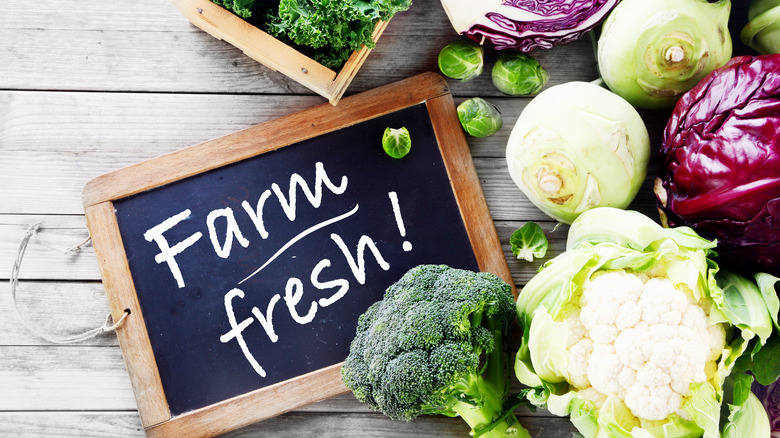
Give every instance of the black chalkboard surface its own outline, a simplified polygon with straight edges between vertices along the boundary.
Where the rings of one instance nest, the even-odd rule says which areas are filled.
[[[411,267],[431,262],[465,269],[491,271],[512,282],[445,82],[436,75],[425,75],[345,99],[336,107],[324,105],[93,179],[84,192],[85,211],[113,314],[131,312],[118,334],[139,405],[139,411],[148,436],[211,436],[346,391],[339,377],[340,363],[346,358],[359,316]],[[390,158],[380,146],[384,129],[404,126],[410,131],[412,151],[401,159]]]
[[[382,296],[385,289],[413,266],[426,263],[441,263],[472,270],[478,269],[424,103],[115,202],[117,217],[134,282],[171,412],[175,415],[340,362],[346,358],[359,315]],[[413,150],[401,160],[389,157],[381,147],[382,132],[387,127],[407,126],[413,139]],[[158,264],[161,247],[173,247],[178,243],[185,249]],[[247,326],[238,331],[229,319]],[[174,263],[178,279],[171,272]]]

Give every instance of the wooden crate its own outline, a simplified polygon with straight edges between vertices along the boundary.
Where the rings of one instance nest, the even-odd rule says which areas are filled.
[[[338,73],[328,68],[249,23],[240,17],[209,0],[171,0],[191,23],[218,39],[223,40],[242,50],[246,55],[272,69],[282,73],[329,100],[331,104],[336,105],[372,49],[364,46],[359,50],[354,51]],[[376,43],[388,23],[380,21],[375,28],[372,37]]]

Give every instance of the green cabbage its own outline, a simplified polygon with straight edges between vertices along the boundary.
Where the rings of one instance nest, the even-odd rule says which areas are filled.
[[[532,388],[525,396],[528,401],[557,415],[570,417],[573,424],[584,437],[720,437],[724,431],[735,437],[735,428],[748,430],[748,422],[754,431],[765,430],[766,412],[757,409],[753,399],[743,390],[730,406],[731,416],[723,419],[725,386],[738,359],[758,352],[773,333],[775,326],[771,309],[757,284],[737,274],[720,272],[716,264],[710,260],[716,243],[701,238],[689,228],[664,228],[640,213],[605,207],[585,211],[571,224],[566,251],[545,264],[523,289],[517,301],[517,309],[523,336],[515,362],[515,371],[520,382]],[[573,374],[567,361],[579,359],[568,354],[572,314],[579,318],[587,300],[581,301],[586,291],[608,272],[623,272],[671,283],[688,297],[690,304],[702,308],[707,331],[722,326],[721,344],[714,345],[715,361],[704,379],[692,382],[681,399],[679,408],[662,419],[639,417],[624,399],[615,393],[603,393]],[[592,366],[597,355],[592,354],[586,358]],[[596,334],[587,332],[583,336],[596,338]],[[616,308],[615,315],[622,313]]]

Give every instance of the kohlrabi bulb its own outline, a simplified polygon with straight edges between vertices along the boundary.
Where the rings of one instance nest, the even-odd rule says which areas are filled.
[[[719,0],[715,2],[704,0],[622,0],[612,11],[603,24],[602,31],[598,43],[597,57],[601,76],[609,88],[636,107],[645,108],[672,108],[680,96],[713,70],[724,65],[731,58],[732,44],[727,25],[731,7],[730,0]]]
[[[502,92],[508,95],[517,96],[523,96],[537,93],[542,89],[547,82],[549,78],[547,71],[533,58],[521,52],[508,52],[500,55],[492,69],[492,80],[495,87]]]
[[[462,126],[467,133],[475,137],[485,137],[493,134],[502,128],[503,122],[501,115],[497,108],[492,104],[479,97],[475,97],[462,102],[457,108],[457,114]]]
[[[769,54],[780,53],[780,0],[752,0],[748,12],[748,22],[742,30],[740,35],[741,41],[761,54]]]
[[[484,64],[483,50],[481,46],[471,41],[458,41],[449,44],[442,49],[438,56],[438,63],[440,71],[448,77],[464,81],[468,81],[474,79],[482,73]]]
[[[648,132],[639,114],[626,100],[595,84],[584,82],[570,82],[548,88],[531,100],[522,112],[509,137],[506,153],[509,172],[514,181],[532,203],[553,218],[569,224],[581,213],[592,208],[604,206],[626,208],[634,198],[645,178],[650,151]]]

